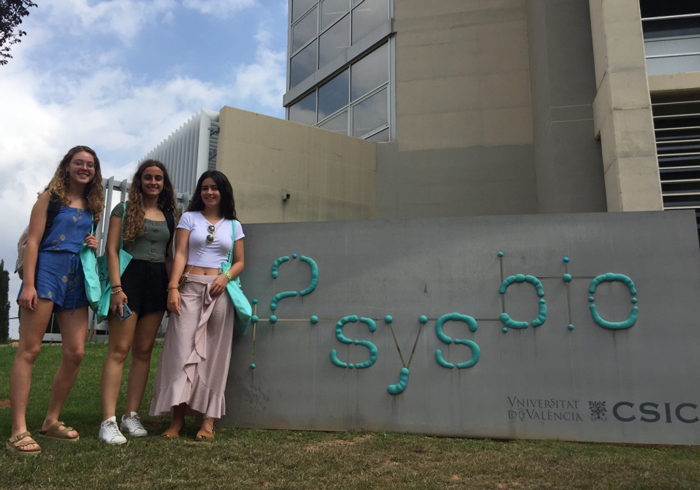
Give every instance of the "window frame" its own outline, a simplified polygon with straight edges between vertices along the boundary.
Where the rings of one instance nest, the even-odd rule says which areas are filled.
[[[324,0],[315,0],[314,4],[298,17],[297,21],[292,21],[293,5],[295,0],[289,0],[288,7],[288,33],[287,56],[287,78],[286,87],[288,91],[292,89],[302,82],[298,82],[293,88],[291,85],[291,77],[290,75],[292,58],[315,40],[318,41],[316,53],[315,70],[318,70],[330,62],[320,65],[320,54],[321,50],[320,41],[321,36],[338,23],[348,16],[349,29],[348,32],[348,49],[355,45],[360,43],[363,39],[358,39],[356,43],[352,42],[354,28],[353,21],[353,12],[363,4],[365,0],[362,0],[356,3],[356,0],[345,0],[348,4],[348,11],[325,28],[322,27],[321,6]],[[294,27],[305,19],[310,13],[315,8],[316,18],[316,35],[296,50],[292,51],[293,41],[293,35]],[[381,0],[386,1],[387,9],[387,14],[386,21],[393,20],[394,0]]]
[[[289,115],[292,107],[313,93],[315,94],[315,122],[311,127],[319,127],[347,110],[347,135],[362,139],[366,139],[389,128],[389,141],[393,141],[395,137],[395,115],[393,109],[395,101],[394,95],[395,79],[395,73],[393,68],[392,57],[394,46],[394,35],[390,38],[376,45],[371,49],[366,51],[362,57],[354,59],[320,83],[300,96],[287,106],[287,119],[290,120]],[[385,47],[387,51],[386,62],[388,64],[387,75],[387,80],[374,87],[354,100],[351,100],[352,74],[352,67],[367,57]],[[387,89],[387,104],[386,108],[387,122],[360,136],[353,136],[354,108],[370,97],[382,91]],[[319,121],[319,100],[321,87],[331,82],[335,77],[340,75],[348,69],[347,99],[348,103],[340,107]]]

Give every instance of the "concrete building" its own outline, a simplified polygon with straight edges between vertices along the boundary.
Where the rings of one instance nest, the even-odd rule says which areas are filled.
[[[657,2],[646,0],[393,0],[290,0],[287,92],[284,97],[287,121],[225,107],[219,111],[214,165],[233,179],[240,219],[248,223],[485,215],[700,209],[700,3],[691,1]],[[211,156],[209,138],[201,138]],[[177,132],[169,144],[179,144]]]

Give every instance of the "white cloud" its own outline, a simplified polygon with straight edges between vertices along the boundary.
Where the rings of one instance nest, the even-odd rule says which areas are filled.
[[[45,31],[51,35],[82,37],[94,35],[115,35],[123,44],[130,45],[148,24],[172,22],[178,8],[193,10],[206,15],[225,16],[241,10],[259,5],[258,0],[118,0],[103,1],[77,0],[47,0],[40,3],[38,8],[31,11],[29,19],[41,17],[41,23],[34,26],[38,29]],[[33,32],[32,35],[41,35]]]
[[[60,27],[62,35],[84,36],[95,34],[113,34],[117,36],[125,43],[130,43],[145,25],[156,20],[161,16],[165,19],[173,8],[177,7],[175,0],[117,0],[98,2],[91,2],[87,0],[48,0],[40,4],[40,11],[44,16],[45,25],[51,28]]]
[[[226,15],[239,10],[257,5],[257,0],[184,0],[183,5],[184,7],[196,10],[204,14],[209,14]]]
[[[284,86],[284,55],[261,44],[255,63],[238,67],[233,86],[214,85],[192,77],[179,77],[163,81],[140,81],[124,69],[115,67],[99,69],[83,78],[62,74],[34,73],[19,57],[6,66],[0,79],[0,93],[13,95],[3,101],[3,115],[0,121],[0,209],[17,209],[16,213],[3,219],[10,236],[18,236],[25,224],[36,193],[48,183],[58,161],[69,148],[77,144],[85,144],[94,148],[103,161],[103,173],[107,176],[123,167],[133,166],[137,160],[201,108],[217,109],[228,103],[247,101],[279,110]],[[0,256],[9,259],[13,254],[3,245]],[[60,102],[53,101],[53,94],[61,93]]]
[[[231,93],[236,102],[240,103],[253,100],[264,107],[282,112],[282,97],[285,91],[286,79],[286,54],[284,50],[275,50],[270,47],[272,35],[268,30],[260,29],[255,37],[259,44],[256,50],[256,58],[253,63],[240,65],[235,68],[235,82]]]

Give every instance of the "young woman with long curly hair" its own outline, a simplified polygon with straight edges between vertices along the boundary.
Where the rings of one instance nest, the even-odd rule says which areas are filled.
[[[127,442],[124,434],[140,438],[147,435],[138,414],[148,379],[151,355],[158,329],[167,306],[167,293],[168,273],[172,264],[171,244],[174,227],[175,195],[168,173],[162,162],[147,159],[138,168],[132,180],[127,204],[120,203],[112,210],[106,249],[111,291],[108,351],[104,362],[101,385],[101,397],[103,418],[98,437],[107,444],[119,445]],[[132,357],[127,383],[126,412],[117,426],[116,409],[124,365],[130,349]],[[121,238],[124,249],[132,255],[132,259],[120,278],[119,250]],[[124,319],[124,308],[130,308],[132,314]]]
[[[163,433],[164,437],[178,437],[184,426],[184,415],[201,415],[203,419],[195,440],[211,440],[214,436],[214,420],[222,417],[225,411],[224,391],[226,384],[231,354],[235,308],[226,290],[228,282],[236,278],[244,270],[243,230],[236,217],[232,187],[225,175],[218,171],[206,171],[199,179],[189,209],[180,219],[176,235],[176,250],[170,283],[168,285],[168,308],[171,313],[156,378],[150,412],[153,416],[173,412],[171,426]],[[221,270],[222,262],[227,261],[231,249],[233,256],[229,270]],[[178,280],[184,274],[187,280],[178,288]]]
[[[88,301],[86,295],[83,269],[78,254],[84,243],[95,251],[98,245],[97,239],[91,234],[93,225],[99,221],[104,205],[102,179],[99,160],[93,150],[85,146],[75,146],[63,157],[47,190],[41,194],[32,209],[24,258],[24,278],[18,299],[20,311],[19,343],[10,378],[10,397],[12,416],[12,431],[6,447],[20,455],[36,455],[42,450],[27,430],[26,412],[34,363],[40,352],[42,340],[52,313],[56,314],[62,337],[62,359],[54,379],[48,410],[39,432],[39,436],[73,442],[79,439],[79,433],[59,420],[59,414],[78,374],[84,351],[84,346],[88,325]],[[60,200],[60,210],[47,230],[47,214],[51,200]]]

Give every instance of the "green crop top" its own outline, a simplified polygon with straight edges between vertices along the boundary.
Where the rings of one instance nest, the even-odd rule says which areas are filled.
[[[143,235],[137,236],[133,242],[123,242],[123,249],[131,255],[134,260],[143,260],[155,263],[164,263],[168,255],[167,250],[167,246],[170,241],[170,231],[166,220],[162,221],[154,221],[146,219],[144,226],[145,232]],[[124,211],[123,203],[119,203],[114,208],[111,215],[122,219]]]

